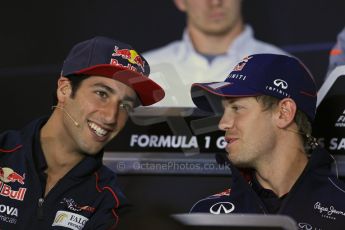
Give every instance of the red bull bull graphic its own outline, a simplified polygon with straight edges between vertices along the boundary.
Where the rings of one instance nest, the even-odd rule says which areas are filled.
[[[22,176],[15,172],[11,173],[10,175],[8,175],[6,179],[11,182],[17,182],[23,185],[24,184],[25,174],[22,175],[24,176]]]
[[[20,200],[20,201],[24,200],[24,198],[27,188],[19,188],[18,190],[14,190],[8,183],[18,183],[22,185],[26,184],[25,183],[24,181],[25,179],[25,173],[21,175],[13,170],[13,169],[6,167],[0,167],[0,196],[8,197],[11,199]]]
[[[250,56],[246,56],[248,57],[243,58],[241,62],[236,65],[233,70],[234,71],[241,71],[243,68],[252,57]]]
[[[23,175],[23,176],[14,171],[13,170],[13,169],[5,167],[1,168],[0,166],[0,180],[6,183],[11,182],[17,182],[23,185],[24,185],[25,176],[25,172]]]
[[[116,46],[114,50],[114,54],[113,52],[112,56],[121,56],[122,58],[130,60],[132,55],[131,54],[131,50],[127,49],[121,49],[119,50],[117,46]]]
[[[119,56],[131,63],[140,67],[143,72],[144,72],[145,61],[141,58],[141,57],[135,50],[123,49],[119,49],[117,48],[119,47],[115,46],[112,56]],[[118,64],[118,62],[114,59],[112,59],[110,64]]]

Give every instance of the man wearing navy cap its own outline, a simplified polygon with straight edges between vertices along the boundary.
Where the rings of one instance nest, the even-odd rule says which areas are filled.
[[[60,78],[58,79],[54,109],[50,117],[42,118],[36,120],[20,131],[8,131],[0,134],[0,229],[114,229],[119,221],[119,215],[121,211],[127,204],[126,198],[120,190],[115,174],[102,164],[103,149],[123,128],[132,109],[140,105],[150,105],[164,98],[164,92],[161,87],[148,78],[150,70],[147,62],[140,54],[127,44],[106,37],[96,37],[89,40],[79,43],[73,47],[64,62]]]
[[[226,147],[228,162],[232,172],[232,183],[231,188],[222,193],[210,196],[197,202],[191,209],[191,213],[204,212],[216,214],[247,213],[278,214],[288,215],[295,219],[300,229],[343,229],[345,225],[345,184],[337,178],[331,170],[333,162],[333,157],[323,149],[319,148],[311,135],[311,123],[315,118],[317,93],[315,83],[309,70],[297,59],[283,55],[267,54],[256,54],[245,58],[235,66],[224,82],[198,83],[193,84],[191,90],[193,102],[201,109],[223,113],[218,127],[225,132]]]

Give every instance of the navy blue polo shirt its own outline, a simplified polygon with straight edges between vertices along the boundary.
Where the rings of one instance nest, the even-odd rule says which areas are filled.
[[[121,211],[127,206],[127,201],[119,187],[116,174],[102,164],[103,151],[94,156],[87,156],[73,168],[50,190],[48,194],[44,197],[47,164],[40,143],[40,129],[48,119],[46,118],[36,120],[20,131],[6,131],[0,135],[0,229],[7,229],[114,229],[118,222]]]
[[[268,189],[266,189],[263,187],[261,185],[257,180],[256,176],[254,174],[251,181],[251,183],[252,187],[263,203],[265,207],[270,214],[277,214],[284,200],[285,197],[286,199],[287,194],[283,195],[282,197],[278,197],[272,190]]]

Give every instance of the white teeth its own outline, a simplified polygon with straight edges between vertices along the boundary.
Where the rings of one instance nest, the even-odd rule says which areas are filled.
[[[106,135],[109,132],[105,130],[100,127],[94,123],[88,122],[88,123],[90,127],[95,133],[96,135],[101,137]]]

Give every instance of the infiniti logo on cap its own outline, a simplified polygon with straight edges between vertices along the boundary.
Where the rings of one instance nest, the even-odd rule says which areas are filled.
[[[277,80],[273,80],[275,81],[273,82],[275,86],[280,87],[283,89],[287,89],[288,87],[288,86],[287,82],[281,79],[275,79]]]

